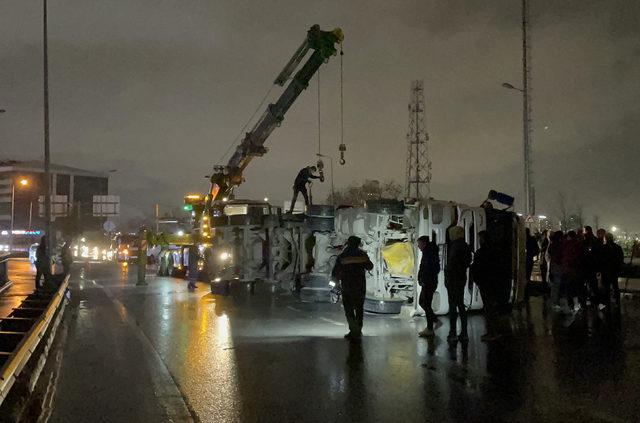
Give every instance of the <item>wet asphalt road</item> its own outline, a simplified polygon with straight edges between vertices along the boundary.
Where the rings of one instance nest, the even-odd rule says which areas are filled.
[[[27,258],[21,259],[12,259],[8,261],[8,276],[12,284],[4,289],[0,295],[0,317],[4,317],[11,313],[12,309],[19,306],[26,297],[34,291],[35,285],[35,279],[34,268]]]
[[[467,347],[458,344],[451,348],[444,340],[448,330],[448,320],[430,343],[415,336],[425,322],[390,316],[365,315],[365,338],[358,344],[341,339],[346,330],[341,308],[337,305],[301,303],[287,293],[277,295],[259,287],[252,296],[243,284],[236,286],[231,297],[212,296],[204,283],[194,292],[188,292],[185,281],[148,275],[149,286],[135,287],[136,270],[108,265],[90,265],[74,271],[72,299],[38,389],[42,398],[41,422],[150,422],[173,421],[232,422],[309,421],[316,422],[529,421],[640,421],[640,378],[640,307],[637,300],[625,300],[621,326],[594,318],[576,322],[570,328],[544,313],[540,298],[532,299],[530,310],[516,311],[508,322],[513,334],[488,345],[479,340],[485,329],[482,317],[470,317],[470,341]]]

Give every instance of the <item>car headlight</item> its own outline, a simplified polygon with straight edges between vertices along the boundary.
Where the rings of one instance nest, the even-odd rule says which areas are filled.
[[[225,261],[231,259],[232,255],[230,253],[226,252],[222,252],[220,255],[220,259],[223,261]]]

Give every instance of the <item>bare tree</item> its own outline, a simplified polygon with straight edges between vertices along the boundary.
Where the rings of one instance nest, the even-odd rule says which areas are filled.
[[[394,181],[388,181],[382,184],[382,197],[390,199],[399,199],[403,193],[403,189],[401,185]]]
[[[580,228],[584,226],[583,208],[582,204],[579,203],[575,205],[574,213],[573,214],[575,217],[575,221],[578,227]]]

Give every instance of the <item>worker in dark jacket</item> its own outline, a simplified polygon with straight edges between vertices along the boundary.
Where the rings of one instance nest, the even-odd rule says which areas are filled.
[[[309,207],[310,203],[309,196],[307,190],[307,185],[311,179],[322,179],[322,177],[314,175],[317,170],[316,166],[309,166],[301,169],[295,179],[293,187],[293,196],[289,212],[290,214],[294,212],[293,211],[299,192],[303,195],[305,201],[305,205]]]
[[[418,283],[421,287],[419,299],[419,304],[425,312],[427,323],[427,327],[422,331],[417,334],[421,337],[429,337],[434,335],[434,331],[443,325],[437,318],[433,310],[432,305],[433,297],[438,285],[438,275],[440,271],[439,249],[435,242],[431,242],[428,236],[420,236],[417,241],[417,245],[422,254],[418,274]]]
[[[586,294],[586,298],[589,298],[597,302],[599,297],[598,293],[597,270],[600,265],[598,263],[601,257],[600,249],[601,245],[598,239],[594,234],[591,226],[585,226],[583,231],[584,239],[580,242],[582,251],[582,255],[581,282],[584,286],[583,290]]]
[[[344,336],[348,339],[355,338],[360,338],[362,334],[365,293],[366,291],[366,278],[365,271],[373,269],[373,265],[366,252],[360,249],[361,239],[355,236],[348,237],[346,249],[337,257],[332,273],[332,277],[340,281],[342,286],[342,297],[345,314],[349,327],[350,332]]]
[[[464,302],[464,291],[467,281],[467,270],[471,262],[471,249],[464,239],[464,228],[458,226],[454,226],[449,229],[449,237],[451,241],[448,246],[447,255],[447,261],[445,269],[445,283],[448,293],[450,326],[450,330],[447,340],[455,343],[458,339],[464,342],[468,341],[467,326],[467,317]],[[461,323],[461,332],[459,337],[457,334],[457,322],[458,314],[460,315]]]
[[[471,273],[474,282],[479,288],[483,303],[483,308],[487,333],[480,338],[485,342],[496,340],[500,335],[497,329],[497,317],[499,298],[496,288],[495,278],[492,281],[494,259],[491,251],[486,241],[486,231],[480,231],[478,237],[480,247],[475,251],[471,268]]]
[[[602,309],[610,303],[611,290],[613,290],[614,298],[614,305],[619,307],[620,303],[620,294],[618,282],[618,278],[624,264],[624,253],[619,244],[615,243],[613,234],[606,233],[605,238],[605,242],[601,249],[600,253],[602,257],[600,261],[600,275],[602,283],[602,291],[600,294],[599,308]]]
[[[62,247],[60,255],[63,268],[63,273],[65,276],[70,274],[71,270],[71,267],[73,263],[73,256],[71,252],[69,242],[65,242]]]
[[[534,260],[536,256],[540,253],[540,249],[537,240],[532,236],[529,228],[526,228],[526,242],[525,246],[526,262],[525,261],[526,280],[527,284],[525,288],[525,299],[528,300],[530,294],[532,281],[531,278],[534,265]]]
[[[44,278],[44,283],[48,282],[51,277],[51,260],[48,252],[46,236],[42,236],[39,244],[36,251],[36,256],[35,265],[36,269],[35,286],[35,291],[39,290],[42,286],[39,279]]]

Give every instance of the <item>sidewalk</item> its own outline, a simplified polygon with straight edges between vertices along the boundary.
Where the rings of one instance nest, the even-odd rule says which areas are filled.
[[[0,294],[0,317],[5,317],[11,312],[13,308],[18,307],[24,298],[34,291],[34,286],[35,270],[27,258],[23,258],[9,259],[9,270],[8,268],[9,279],[13,284]]]

